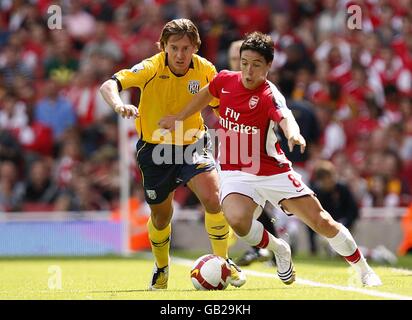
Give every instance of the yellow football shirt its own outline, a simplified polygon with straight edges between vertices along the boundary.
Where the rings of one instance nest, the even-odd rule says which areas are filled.
[[[181,111],[192,98],[201,88],[209,83],[217,73],[215,67],[207,60],[195,54],[192,59],[190,67],[187,73],[182,76],[177,76],[171,72],[167,64],[167,58],[165,52],[161,52],[149,58],[144,60],[130,69],[125,69],[118,72],[113,77],[120,83],[122,89],[127,89],[133,87],[137,87],[141,90],[139,106],[139,116],[136,120],[136,129],[140,138],[145,141],[151,143],[170,143],[178,145],[186,145],[194,142],[203,135],[205,129],[203,118],[199,112],[191,116],[183,121],[183,126],[178,126],[175,131],[166,134],[158,125],[159,120],[166,115],[176,114]],[[218,106],[218,100],[213,100],[210,106]]]

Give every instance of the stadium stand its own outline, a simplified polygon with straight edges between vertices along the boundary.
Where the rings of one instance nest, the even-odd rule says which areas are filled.
[[[310,153],[301,169],[309,178],[318,160],[330,160],[335,164],[339,178],[351,188],[360,208],[388,208],[407,207],[411,201],[412,169],[412,1],[364,1],[328,0],[304,1],[196,0],[188,1],[164,0],[142,1],[113,0],[105,1],[84,0],[62,1],[40,0],[0,1],[0,213],[43,210],[51,214],[60,211],[117,210],[119,206],[119,168],[117,120],[98,92],[98,86],[116,70],[133,65],[157,52],[156,40],[162,25],[171,18],[188,17],[198,25],[203,43],[199,53],[214,63],[219,70],[227,68],[227,50],[231,41],[241,38],[244,33],[256,30],[270,33],[276,45],[275,60],[269,77],[286,97],[298,103],[310,103],[319,123],[321,137],[311,145]],[[359,30],[347,27],[347,7],[356,3],[362,7],[362,25]],[[63,29],[52,30],[48,28],[48,9],[51,4],[60,6],[63,14]],[[196,203],[188,189],[179,190],[178,208],[194,207]],[[134,166],[130,172],[136,180],[141,179],[139,171]],[[135,104],[139,92],[131,92],[131,99]],[[207,120],[212,128],[215,122],[209,115]]]

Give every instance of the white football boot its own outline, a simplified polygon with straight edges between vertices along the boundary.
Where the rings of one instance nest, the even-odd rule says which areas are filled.
[[[295,280],[295,273],[294,266],[292,260],[291,249],[288,243],[282,239],[278,240],[282,242],[283,246],[279,246],[277,251],[274,252],[277,268],[277,272],[278,276],[283,283],[287,285],[292,284]]]
[[[363,286],[366,287],[370,287],[381,286],[382,284],[382,282],[378,275],[370,268],[368,270],[360,273],[360,278]]]

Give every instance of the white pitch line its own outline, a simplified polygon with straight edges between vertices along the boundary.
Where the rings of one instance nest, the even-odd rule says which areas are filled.
[[[322,283],[300,278],[296,278],[296,283],[302,285],[306,285],[316,287],[330,288],[338,290],[343,291],[355,292],[367,295],[385,298],[391,299],[402,300],[412,300],[412,296],[406,296],[392,293],[384,292],[368,289],[358,288],[354,287],[337,285],[329,284]],[[272,274],[268,273],[254,271],[248,270],[243,271],[247,274],[258,277],[269,277],[276,278],[276,276]]]
[[[337,285],[329,284],[322,283],[300,278],[297,278],[296,281],[297,284],[310,286],[315,287],[329,288],[342,291],[361,293],[362,294],[383,298],[399,300],[412,300],[412,296],[408,296],[385,292],[368,289]],[[246,274],[257,277],[272,278],[277,278],[274,274],[270,273],[261,272],[250,270],[243,270]],[[194,261],[187,259],[172,257],[173,261],[179,264],[187,266],[192,266]]]
[[[412,270],[401,268],[390,268],[391,271],[397,273],[404,275],[412,275]]]

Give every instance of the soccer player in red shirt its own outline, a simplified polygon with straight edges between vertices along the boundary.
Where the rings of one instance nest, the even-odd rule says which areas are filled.
[[[192,100],[180,113],[163,118],[158,125],[166,129],[173,129],[176,123],[207,106],[213,97],[220,98],[219,115],[219,136],[221,156],[219,173],[221,185],[220,196],[224,213],[230,225],[240,238],[244,239],[248,244],[272,250],[277,258],[278,275],[283,282],[292,283],[295,278],[293,264],[291,260],[290,248],[284,241],[269,234],[254,217],[259,215],[266,200],[275,206],[279,207],[287,214],[293,213],[312,229],[327,239],[332,248],[352,265],[358,273],[363,286],[377,286],[382,284],[380,278],[369,266],[348,229],[333,219],[329,213],[324,210],[312,190],[303,183],[299,174],[295,172],[280,147],[276,134],[279,125],[288,140],[290,151],[296,145],[300,146],[301,153],[305,149],[306,143],[292,114],[286,105],[285,98],[271,82],[266,79],[273,59],[274,46],[270,37],[259,32],[255,32],[247,36],[240,49],[241,61],[241,72],[222,71],[206,86]],[[244,154],[253,155],[248,158]]]

